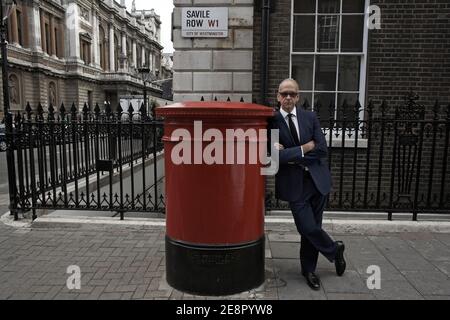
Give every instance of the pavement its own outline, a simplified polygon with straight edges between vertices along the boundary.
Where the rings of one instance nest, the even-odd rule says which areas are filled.
[[[343,277],[337,277],[333,265],[320,256],[317,273],[321,277],[322,287],[320,291],[312,291],[301,276],[298,257],[300,238],[290,217],[282,215],[266,217],[266,258],[265,262],[266,280],[262,286],[253,290],[226,297],[195,296],[181,292],[169,286],[165,278],[165,221],[160,218],[128,218],[124,221],[109,217],[78,217],[53,214],[42,216],[32,223],[25,218],[15,223],[7,213],[0,220],[0,300],[30,299],[35,300],[209,300],[381,300],[450,300],[450,221],[424,221],[416,222],[337,218],[325,219],[324,226],[334,239],[344,241],[346,245],[345,255],[347,262],[347,269]],[[80,289],[69,289],[73,270],[70,266],[78,266],[81,273]]]

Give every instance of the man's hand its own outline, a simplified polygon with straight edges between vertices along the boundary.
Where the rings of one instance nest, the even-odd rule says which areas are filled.
[[[278,143],[274,143],[274,148],[279,151],[280,151],[285,149],[284,146]]]
[[[302,146],[304,154],[306,154],[314,150],[316,145],[315,146],[315,142],[313,140],[311,141],[306,144]]]

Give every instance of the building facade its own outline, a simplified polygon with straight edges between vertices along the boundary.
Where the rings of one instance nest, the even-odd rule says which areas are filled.
[[[134,1],[131,12],[127,12],[124,0],[119,3],[113,0],[100,1],[72,0],[18,0],[17,5],[8,18],[8,45],[9,83],[11,99],[11,110],[23,110],[28,102],[34,109],[40,102],[45,110],[50,104],[57,105],[74,103],[81,109],[85,102],[92,106],[97,103],[101,106],[106,102],[117,106],[122,96],[142,95],[143,82],[137,68],[146,67],[160,79],[163,74],[161,62],[162,51],[160,29],[161,19],[153,10],[137,10]],[[161,97],[163,91],[159,84],[147,85],[149,96]]]
[[[450,208],[450,196],[446,191],[450,186],[450,170],[448,166],[450,113],[450,2],[446,0],[414,0],[410,1],[380,0],[174,0],[174,101],[207,100],[254,102],[276,108],[279,82],[287,78],[294,78],[300,83],[301,105],[318,113],[329,147],[329,160],[335,188],[331,196],[332,208],[350,208],[378,210],[382,208],[395,208],[397,199],[404,200],[412,207],[437,205]],[[228,38],[182,38],[182,10],[186,7],[228,7]],[[413,124],[413,128],[398,123],[402,120],[434,121],[434,123]],[[273,179],[268,179],[268,193],[273,194]],[[415,94],[409,99],[404,99],[411,92]]]
[[[450,102],[450,66],[449,51],[450,3],[445,0],[413,0],[401,4],[392,0],[243,0],[174,0],[175,7],[174,16],[174,88],[175,100],[204,96],[205,100],[229,94],[236,102],[243,96],[245,101],[255,101],[262,104],[264,98],[270,106],[276,106],[276,94],[280,81],[286,78],[295,78],[300,83],[302,102],[307,99],[311,105],[320,101],[324,107],[332,103],[339,106],[345,100],[352,105],[358,100],[363,107],[371,99],[378,102],[382,100],[401,101],[410,89],[416,92],[424,103],[438,98],[444,104]],[[229,38],[185,38],[181,36],[181,11],[183,7],[206,7],[228,7]],[[271,4],[268,16],[268,61],[261,61],[261,52],[263,1]],[[265,98],[261,96],[261,71],[263,66],[267,66],[268,82]],[[374,6],[380,9],[380,27],[368,25]]]

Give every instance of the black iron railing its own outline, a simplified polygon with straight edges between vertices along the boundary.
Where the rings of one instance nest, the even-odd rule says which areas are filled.
[[[108,104],[102,111],[97,104],[93,111],[85,104],[81,112],[73,105],[69,111],[62,105],[56,114],[52,105],[45,114],[43,108],[40,104],[34,112],[28,103],[24,114],[15,115],[13,132],[7,132],[8,148],[14,149],[14,156],[16,184],[15,189],[15,203],[11,204],[11,211],[17,216],[18,211],[33,211],[33,217],[36,217],[36,209],[94,210],[119,212],[123,220],[123,213],[128,211],[159,212],[164,211],[164,198],[162,190],[163,176],[162,167],[158,165],[158,154],[163,148],[161,141],[163,126],[161,122],[150,118],[142,107],[137,113],[131,106],[125,113],[120,105],[116,112]]]
[[[389,106],[387,101],[377,105],[370,103],[364,110],[359,103],[352,108],[345,103],[337,112],[334,104],[324,110],[320,104],[312,108],[306,102],[303,108],[315,111],[318,115],[329,146],[329,165],[332,173],[334,187],[328,202],[328,210],[341,211],[357,211],[386,212],[390,220],[394,212],[404,212],[411,213],[415,221],[419,213],[450,213],[450,173],[449,162],[450,126],[450,106],[442,107],[437,101],[432,109],[426,112],[425,107],[417,103],[418,98],[411,93],[404,104],[397,106]],[[269,188],[266,203],[269,210],[288,209],[288,204],[277,200],[273,188]]]
[[[14,121],[14,130],[7,133],[7,142],[15,169],[11,174],[16,183],[12,188],[11,212],[17,216],[18,212],[32,211],[34,218],[37,209],[60,209],[119,212],[123,220],[124,212],[161,212],[165,211],[163,148],[161,140],[163,132],[163,123],[150,117],[143,108],[136,112],[131,106],[125,113],[120,106],[115,112],[107,104],[102,111],[98,105],[92,111],[86,104],[80,113],[74,105],[68,112],[62,104],[57,113],[51,105],[45,113],[40,105],[33,111],[28,104],[24,113],[16,114]],[[417,98],[410,94],[405,104],[390,107],[387,102],[376,104],[371,103],[363,109],[359,103],[352,107],[345,102],[338,110],[332,105],[324,109],[319,103],[312,108],[307,102],[302,106],[317,113],[329,146],[328,162],[333,176],[334,188],[329,198],[327,210],[350,211],[386,212],[390,220],[394,212],[410,212],[415,221],[420,213],[450,213],[450,170],[449,165],[450,129],[450,106],[444,107],[437,103],[427,112],[425,108],[417,103]],[[288,205],[276,199],[272,176],[268,181],[266,204],[268,210],[288,209]]]

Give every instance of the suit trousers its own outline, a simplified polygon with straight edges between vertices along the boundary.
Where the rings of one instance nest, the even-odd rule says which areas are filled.
[[[319,252],[323,254],[330,262],[334,261],[336,254],[336,244],[326,232],[322,228],[323,212],[326,204],[327,198],[318,191],[309,173],[305,171],[304,176],[302,197],[298,200],[290,203],[290,207],[294,218],[297,229],[301,236],[300,261],[303,272],[315,272],[317,265]]]

